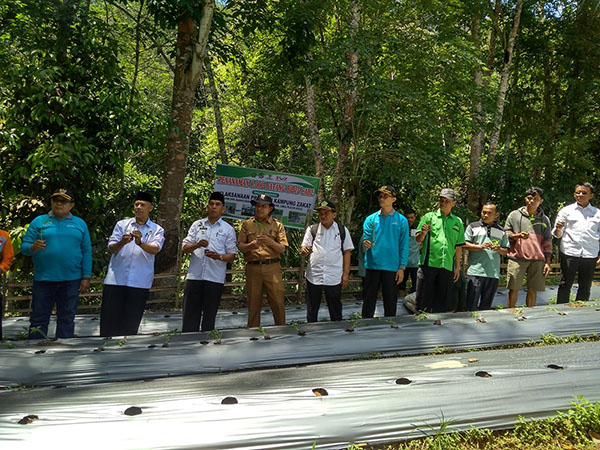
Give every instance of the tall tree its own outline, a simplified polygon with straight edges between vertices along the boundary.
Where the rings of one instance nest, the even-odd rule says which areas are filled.
[[[189,139],[192,128],[192,119],[194,110],[196,91],[203,74],[204,59],[215,7],[215,0],[204,0],[199,3],[189,1],[178,13],[175,67],[173,86],[173,95],[170,116],[172,123],[167,142],[167,151],[160,198],[158,205],[158,215],[157,220],[165,230],[165,242],[157,262],[157,272],[172,270],[176,266],[179,247],[179,239],[186,163],[189,150]],[[156,1],[156,3],[151,3],[161,20],[167,20],[162,2]]]

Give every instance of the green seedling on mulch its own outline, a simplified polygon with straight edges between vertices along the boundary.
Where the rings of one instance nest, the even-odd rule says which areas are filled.
[[[263,327],[259,327],[258,326],[257,331],[260,332],[265,340],[270,340],[271,338],[271,337],[266,331]]]
[[[288,326],[296,331],[298,335],[303,336],[306,334],[306,331],[300,329],[300,328],[297,321],[292,321]]]
[[[44,339],[40,341],[38,341],[38,345],[45,345],[52,342],[53,341],[52,339],[48,337],[48,335],[41,330],[41,327],[37,326],[38,327],[33,327],[29,328],[30,334],[34,334],[38,333],[42,335]]]
[[[350,325],[345,331],[349,332],[353,332],[355,329],[363,324],[361,321],[362,317],[360,313],[356,312],[351,314],[348,321],[349,321]]]
[[[208,332],[208,336],[214,339],[214,344],[218,344],[217,345],[222,343],[222,339],[223,333],[217,329],[214,329]]]
[[[422,311],[415,315],[415,319],[418,321],[424,321],[428,319],[428,315],[426,312]]]
[[[181,331],[177,329],[173,329],[163,334],[163,343],[162,347],[169,347],[169,343],[174,336],[177,335],[181,335]]]
[[[107,337],[104,341],[98,348],[94,349],[94,352],[100,352],[105,350],[105,348],[113,344],[118,345],[116,346],[123,347],[127,342],[127,336],[122,337],[124,338],[118,340],[114,340]]]

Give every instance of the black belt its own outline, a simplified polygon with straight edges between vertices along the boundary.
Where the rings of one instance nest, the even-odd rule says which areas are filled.
[[[248,261],[247,264],[262,265],[264,265],[278,262],[281,260],[278,258],[274,259],[272,259],[253,261]]]

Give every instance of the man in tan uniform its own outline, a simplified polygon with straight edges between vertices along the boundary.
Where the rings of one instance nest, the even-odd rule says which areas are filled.
[[[273,313],[275,325],[285,325],[284,292],[284,287],[280,262],[280,256],[288,246],[287,238],[283,224],[270,216],[274,208],[272,198],[265,194],[261,194],[250,202],[255,207],[255,216],[244,221],[238,237],[238,248],[243,253],[246,264],[246,288],[248,300],[248,327],[260,327],[260,315],[262,304],[263,285],[266,289],[269,305]]]

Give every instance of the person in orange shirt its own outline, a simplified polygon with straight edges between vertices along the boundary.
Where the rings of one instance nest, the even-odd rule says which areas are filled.
[[[14,258],[14,253],[11,241],[8,233],[4,230],[0,230],[0,273],[5,274],[10,268],[13,262]],[[2,338],[2,321],[4,313],[4,298],[0,291],[0,341]]]

